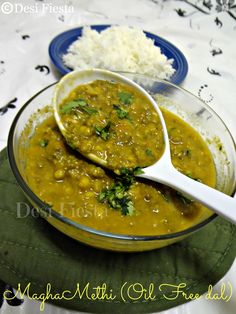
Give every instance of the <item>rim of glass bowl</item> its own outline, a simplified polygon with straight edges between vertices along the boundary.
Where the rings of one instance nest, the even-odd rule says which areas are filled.
[[[58,83],[58,81],[44,88],[37,93],[28,100],[22,107],[19,111],[14,119],[9,132],[7,147],[8,156],[10,165],[13,173],[19,185],[28,197],[35,203],[37,207],[44,210],[47,214],[51,215],[55,218],[66,224],[90,233],[112,239],[132,241],[147,241],[164,240],[168,240],[185,236],[194,232],[206,225],[217,217],[218,215],[214,213],[209,217],[201,222],[195,225],[181,231],[168,234],[154,235],[153,236],[147,235],[132,235],[118,234],[97,230],[78,223],[72,220],[61,215],[57,212],[51,208],[38,197],[30,188],[24,179],[21,175],[16,163],[13,146],[13,142],[15,130],[19,119],[23,113],[25,109],[31,102],[34,99],[40,94],[49,88]],[[180,90],[185,93],[190,95],[202,102],[202,105],[211,113],[219,119],[225,128],[231,139],[234,146],[235,153],[236,151],[236,146],[233,138],[229,130],[222,119],[218,116],[219,115],[200,99],[196,96],[183,88],[169,82],[161,79],[157,79],[140,74],[136,73],[126,72],[118,72],[122,74],[133,75],[137,75],[141,77],[150,79],[154,81],[157,80],[161,83],[169,85]],[[236,191],[236,185],[233,188],[232,197]]]

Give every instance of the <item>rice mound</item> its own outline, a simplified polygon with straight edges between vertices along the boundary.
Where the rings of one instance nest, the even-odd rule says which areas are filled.
[[[62,56],[63,61],[65,65],[72,69],[101,68],[116,71],[124,71],[136,73],[145,74],[155,78],[170,79],[170,78],[176,70],[172,67],[173,60],[166,57],[161,51],[159,47],[155,46],[153,40],[146,37],[143,31],[141,30],[125,26],[113,26],[106,29],[100,33],[88,27],[84,27],[82,31],[82,36],[79,38],[69,46],[67,53]]]

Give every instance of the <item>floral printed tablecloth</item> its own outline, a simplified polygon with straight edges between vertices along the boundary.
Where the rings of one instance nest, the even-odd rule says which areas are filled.
[[[235,103],[236,95],[236,0],[230,0],[112,0],[67,0],[63,1],[29,0],[4,1],[0,0],[0,149],[5,148],[10,126],[14,117],[25,101],[41,89],[57,80],[60,76],[52,65],[48,55],[48,46],[53,37],[67,29],[87,24],[118,24],[135,26],[165,38],[178,47],[185,55],[189,64],[189,72],[182,86],[198,96],[216,111],[226,123],[234,138],[236,139],[236,107]],[[236,296],[228,303],[195,301],[167,312],[169,313],[234,313],[236,304]],[[33,305],[29,305],[29,311],[26,305],[15,311],[11,310],[4,304],[4,310],[8,313],[35,313]],[[236,265],[234,264],[229,273],[222,281],[231,281],[236,292]],[[48,313],[54,311],[52,306],[48,305]],[[65,309],[59,313],[67,313]]]

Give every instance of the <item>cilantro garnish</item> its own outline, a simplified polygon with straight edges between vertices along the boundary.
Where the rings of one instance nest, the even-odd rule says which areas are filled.
[[[122,206],[121,211],[122,215],[123,215],[127,216],[125,215],[132,216],[134,214],[135,210],[133,204],[133,202],[127,198],[125,197],[124,196],[123,201],[124,201],[122,205],[121,203],[121,208]]]
[[[139,167],[131,168],[131,169],[123,167],[118,171],[117,172],[120,176],[121,179],[123,183],[129,187],[130,185],[134,183],[135,179],[135,176],[143,173],[143,170]]]
[[[95,131],[96,135],[102,138],[102,139],[106,141],[106,139],[107,141],[110,135],[109,130],[110,130],[110,126],[111,126],[110,122],[108,122],[105,127],[95,127]]]
[[[152,155],[152,150],[148,148],[149,149],[145,149],[147,150],[145,151],[148,156],[152,156],[153,154]]]
[[[71,110],[77,108],[81,110],[90,115],[91,115],[98,112],[97,111],[95,108],[90,107],[84,99],[75,99],[77,100],[73,100],[65,104],[60,110],[60,112],[64,114],[72,112],[71,111]]]
[[[119,92],[118,95],[119,100],[122,104],[129,105],[133,103],[134,98],[132,94],[127,92]]]
[[[48,145],[49,141],[50,140],[44,139],[42,139],[39,144],[40,146],[44,148],[45,147]]]
[[[118,105],[115,105],[114,103],[113,107],[116,111],[117,115],[120,119],[128,118],[129,112],[126,110],[125,110]]]
[[[98,196],[98,200],[102,203],[106,201],[112,209],[121,210],[122,215],[133,215],[134,211],[133,203],[132,202],[128,195],[127,196],[128,187],[123,184],[123,183],[119,181],[111,186],[111,187],[101,192]]]
[[[123,168],[120,169],[120,175],[116,177],[116,182],[109,188],[99,193],[98,198],[99,202],[107,202],[111,208],[119,210],[121,210],[122,215],[128,215],[130,216],[134,214],[135,210],[133,203],[128,194],[128,191],[130,187],[135,181],[135,180],[134,176],[142,173],[142,169],[139,167],[137,167],[133,169]]]

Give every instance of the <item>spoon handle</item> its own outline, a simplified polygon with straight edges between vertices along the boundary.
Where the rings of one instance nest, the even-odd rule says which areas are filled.
[[[141,177],[152,180],[166,185],[180,192],[194,200],[199,202],[205,206],[212,210],[221,216],[235,224],[236,224],[236,199],[225,194],[217,190],[190,178],[176,170],[174,167],[167,167],[160,170],[160,171],[154,168],[149,170],[144,172],[145,173],[139,176]]]

